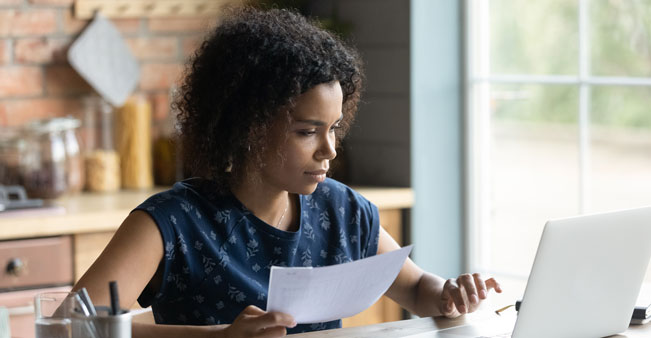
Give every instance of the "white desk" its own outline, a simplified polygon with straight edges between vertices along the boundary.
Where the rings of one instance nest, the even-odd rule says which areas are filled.
[[[346,328],[292,335],[289,337],[330,338],[348,337],[363,338],[385,338],[402,337],[425,332],[438,330],[489,319],[497,315],[488,311],[479,311],[479,312],[453,319],[435,318],[424,318],[405,320],[372,325]],[[651,323],[644,325],[632,325],[626,332],[611,337],[616,337],[621,338],[625,337],[634,338],[651,337]]]

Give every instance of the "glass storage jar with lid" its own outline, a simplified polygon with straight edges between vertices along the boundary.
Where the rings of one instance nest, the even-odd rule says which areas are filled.
[[[20,169],[22,176],[22,182],[30,198],[42,198],[46,199],[59,197],[71,188],[76,191],[80,190],[83,184],[81,161],[78,142],[74,131],[80,124],[79,120],[72,118],[54,118],[30,123],[24,128],[25,145],[20,164]]]

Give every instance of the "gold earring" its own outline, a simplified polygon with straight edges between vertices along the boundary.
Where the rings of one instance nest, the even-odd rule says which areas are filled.
[[[233,160],[229,160],[227,164],[227,166],[224,171],[228,173],[232,172],[232,166],[233,168],[232,161]]]

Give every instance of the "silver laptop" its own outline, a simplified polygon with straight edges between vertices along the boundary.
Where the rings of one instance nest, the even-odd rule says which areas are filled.
[[[651,207],[642,208],[547,221],[542,235],[514,328],[512,320],[498,320],[481,322],[475,325],[468,325],[410,336],[416,338],[502,337],[523,338],[561,338],[604,337],[625,331],[629,324],[638,294],[640,290],[651,255]]]

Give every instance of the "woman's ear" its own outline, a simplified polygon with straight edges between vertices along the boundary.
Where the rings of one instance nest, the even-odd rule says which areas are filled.
[[[224,171],[225,172],[229,173],[232,172],[232,166],[233,168],[232,160],[230,157],[227,163],[227,165]]]

